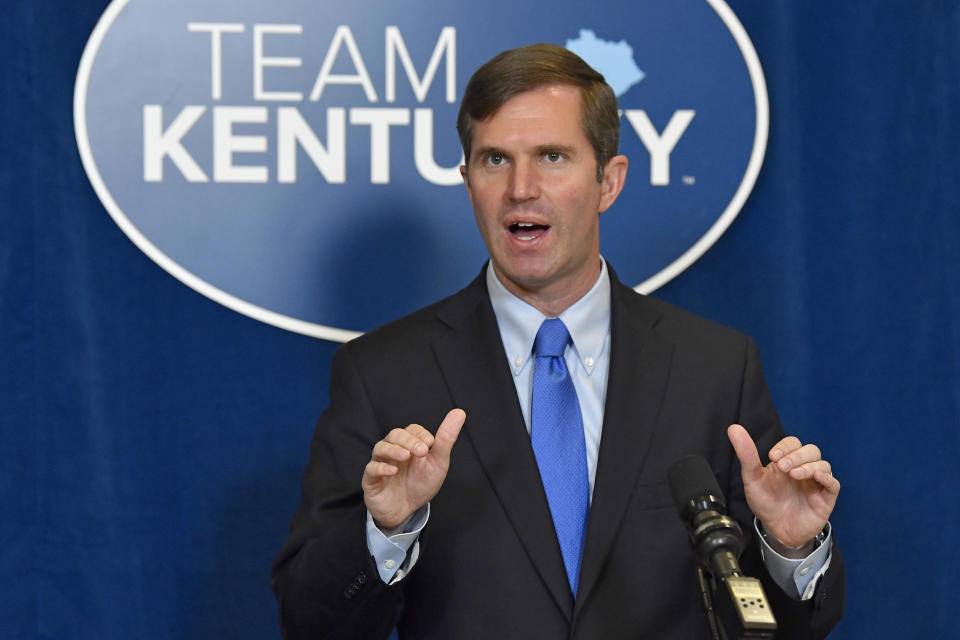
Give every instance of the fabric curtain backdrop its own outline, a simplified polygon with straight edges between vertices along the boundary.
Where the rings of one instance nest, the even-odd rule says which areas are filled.
[[[3,492],[0,544],[0,628],[6,638],[258,638],[279,637],[268,572],[298,498],[298,484],[315,418],[326,404],[329,363],[336,344],[285,332],[228,310],[180,284],[141,253],[105,213],[80,164],[72,123],[73,86],[80,54],[107,1],[52,2],[10,1],[0,26],[3,71],[0,233],[0,470]],[[764,358],[770,387],[786,427],[821,445],[844,485],[833,522],[849,568],[847,614],[834,638],[948,637],[954,634],[953,605],[960,596],[957,495],[960,428],[960,79],[960,3],[747,2],[730,2],[751,37],[765,69],[771,104],[770,142],[757,186],[733,226],[705,256],[655,295],[755,336]]]

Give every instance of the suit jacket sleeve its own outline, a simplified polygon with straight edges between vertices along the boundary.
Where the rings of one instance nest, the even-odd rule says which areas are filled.
[[[821,578],[813,597],[806,601],[797,600],[784,592],[770,577],[764,566],[752,525],[753,516],[746,504],[738,460],[734,457],[731,471],[730,508],[732,514],[743,526],[749,545],[743,556],[742,567],[747,575],[760,577],[766,593],[777,616],[779,628],[778,638],[824,638],[839,620],[843,612],[845,582],[843,560],[835,543],[836,533],[832,537],[832,555],[829,569]],[[751,432],[762,458],[766,462],[766,454],[784,435],[765,381],[758,351],[753,341],[747,338],[746,353],[740,400],[739,422]]]
[[[301,503],[292,521],[289,538],[276,558],[271,575],[272,585],[278,599],[283,635],[290,640],[305,638],[385,638],[395,625],[402,603],[402,587],[384,585],[366,546],[365,529],[365,511],[360,481],[374,444],[384,436],[347,345],[337,350],[332,367],[329,407],[319,419],[311,446],[309,461],[303,476]]]

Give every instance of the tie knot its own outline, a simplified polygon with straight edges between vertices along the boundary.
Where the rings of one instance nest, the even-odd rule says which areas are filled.
[[[533,350],[535,356],[562,357],[565,349],[571,340],[570,335],[566,327],[559,318],[548,318],[542,323],[535,338]]]

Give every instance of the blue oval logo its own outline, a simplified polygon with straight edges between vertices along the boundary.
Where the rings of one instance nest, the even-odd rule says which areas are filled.
[[[615,206],[601,217],[601,251],[623,277],[648,293],[676,276],[703,254],[735,219],[756,181],[766,147],[769,112],[764,76],[750,40],[730,8],[720,0],[678,0],[667,3],[510,2],[495,0],[479,6],[360,0],[345,4],[292,0],[279,4],[252,0],[113,0],[92,33],[79,65],[74,102],[76,135],[83,165],[99,198],[118,225],[143,252],[182,282],[223,305],[274,326],[340,342],[457,290],[474,277],[487,256],[458,173],[462,155],[454,126],[460,97],[471,72],[501,50],[534,42],[564,44],[604,74],[617,94],[622,112],[620,149],[631,161],[627,184]]]

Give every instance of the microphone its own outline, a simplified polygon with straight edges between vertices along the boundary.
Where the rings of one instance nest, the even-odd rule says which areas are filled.
[[[745,546],[744,534],[739,524],[727,514],[727,505],[713,472],[706,460],[699,456],[687,456],[674,463],[668,471],[668,481],[680,517],[688,529],[691,543],[700,564],[713,578],[714,590],[719,600],[719,613],[728,638],[773,638],[777,627],[775,619],[759,580],[744,576],[739,566],[739,557]],[[715,626],[710,594],[704,591],[705,606],[711,626]]]

